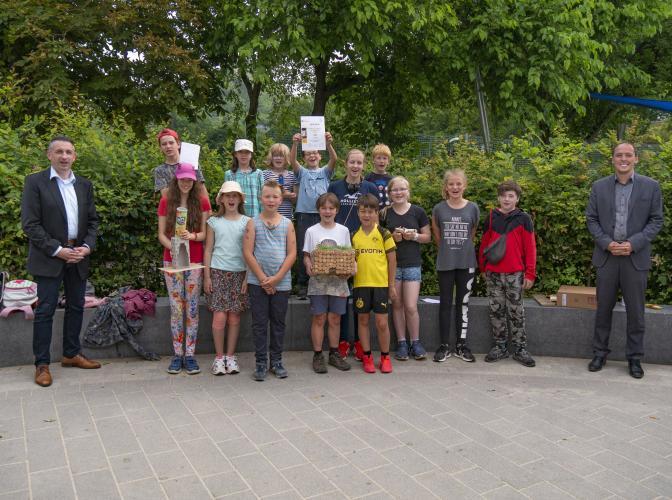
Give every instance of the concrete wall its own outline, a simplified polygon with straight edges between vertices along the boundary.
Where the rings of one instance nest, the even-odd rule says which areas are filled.
[[[591,343],[594,318],[594,312],[589,310],[539,306],[534,300],[525,300],[528,342],[528,349],[533,355],[588,358],[592,356]],[[29,364],[33,363],[32,348],[32,322],[25,320],[22,314],[15,313],[7,319],[0,319],[0,337],[3,347],[0,351],[0,367]],[[662,311],[646,311],[645,362],[672,364],[672,307],[666,306]],[[167,356],[172,354],[169,320],[170,313],[167,299],[161,298],[157,304],[156,317],[146,317],[143,329],[136,338],[147,349]],[[285,350],[312,351],[310,339],[310,317],[309,302],[291,299],[286,323]],[[468,338],[469,345],[474,353],[486,353],[491,345],[487,299],[475,297],[470,300],[470,320]],[[428,351],[433,352],[439,345],[438,318],[438,305],[420,302],[421,338]],[[625,340],[625,312],[621,306],[617,306],[614,313],[614,327],[611,342],[611,359],[623,359]],[[210,328],[212,314],[201,304],[197,353],[215,353]],[[106,358],[134,356],[134,352],[125,344],[102,349],[85,349],[85,355],[96,358]],[[62,349],[62,332],[63,310],[57,310],[54,321],[54,333],[52,341],[52,361],[60,360]],[[238,350],[242,352],[253,351],[249,312],[243,318]],[[85,310],[84,327],[93,316],[96,310]]]

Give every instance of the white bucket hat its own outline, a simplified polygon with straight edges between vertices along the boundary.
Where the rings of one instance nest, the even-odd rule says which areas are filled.
[[[216,198],[218,199],[221,195],[234,192],[240,194],[243,202],[243,204],[245,200],[245,196],[239,183],[235,181],[225,181],[222,185],[218,193]]]

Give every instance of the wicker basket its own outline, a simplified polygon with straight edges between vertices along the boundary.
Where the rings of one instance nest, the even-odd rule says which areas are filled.
[[[320,275],[331,275],[348,276],[354,274],[355,266],[355,249],[336,249],[316,248],[312,254],[312,269],[315,274]]]

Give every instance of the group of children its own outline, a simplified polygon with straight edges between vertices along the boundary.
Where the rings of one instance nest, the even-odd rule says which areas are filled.
[[[242,312],[251,308],[256,364],[252,378],[262,382],[269,371],[279,378],[288,377],[282,359],[285,319],[291,287],[291,267],[297,259],[297,292],[300,299],[310,298],[314,372],[326,373],[328,364],[343,372],[351,368],[346,359],[351,351],[367,373],[392,373],[388,319],[390,304],[397,340],[396,360],[423,359],[428,355],[420,340],[418,302],[422,273],[421,245],[434,241],[438,248],[436,266],[439,284],[441,344],[434,355],[434,361],[443,362],[452,354],[468,362],[476,361],[467,344],[468,304],[477,268],[486,275],[494,344],[484,361],[491,362],[507,357],[507,318],[511,325],[515,359],[525,366],[534,366],[534,361],[527,351],[522,304],[522,290],[532,286],[535,276],[536,250],[531,218],[517,207],[521,188],[511,180],[498,186],[498,207],[488,212],[478,258],[473,242],[480,215],[478,206],[463,197],[468,182],[462,170],[449,170],[444,176],[442,193],[444,200],[433,208],[431,222],[422,208],[410,203],[410,184],[403,176],[392,177],[386,172],[392,154],[386,145],[377,145],[372,152],[374,171],[365,176],[366,155],[355,148],[345,156],[345,178],[332,182],[337,158],[331,134],[325,136],[330,160],[322,167],[319,151],[303,151],[304,166],[297,161],[297,147],[302,135],[294,135],[291,149],[282,144],[273,144],[266,159],[267,171],[255,168],[252,142],[243,138],[235,141],[232,165],[215,199],[216,212],[212,214],[201,171],[179,160],[179,136],[174,130],[164,128],[157,137],[166,162],[155,169],[155,188],[162,195],[158,211],[159,240],[164,248],[164,265],[170,265],[171,237],[189,240],[191,269],[165,273],[170,305],[174,354],[167,372],[200,373],[194,354],[198,324],[198,301],[202,286],[213,317],[212,328],[216,354],[211,370],[216,375],[239,373],[240,369],[235,354]],[[312,255],[317,246],[354,247],[357,262],[351,276],[315,274]],[[372,313],[381,357],[374,362],[369,327]],[[175,232],[175,218],[178,206],[187,208],[186,229]],[[449,346],[453,296],[455,300],[455,349]],[[349,297],[355,314],[353,342],[349,333]],[[329,351],[326,360],[322,349],[326,325]]]

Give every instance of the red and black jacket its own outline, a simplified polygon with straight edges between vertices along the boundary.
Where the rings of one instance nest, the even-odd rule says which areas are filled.
[[[490,227],[490,214],[485,218],[483,234],[479,250],[479,268],[482,272],[489,271],[499,273],[511,273],[524,271],[525,278],[534,281],[536,277],[536,244],[532,220],[528,214],[517,208],[508,214],[504,214],[496,208],[492,210],[492,227]],[[507,230],[506,252],[503,259],[497,264],[493,264],[486,262],[483,252],[490,244],[498,239]]]

